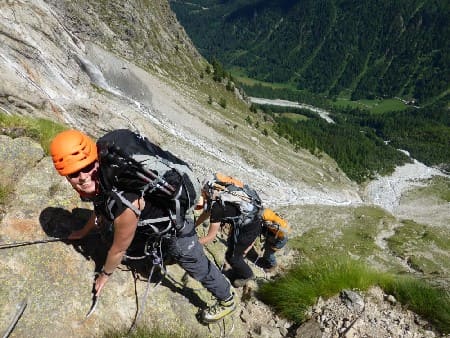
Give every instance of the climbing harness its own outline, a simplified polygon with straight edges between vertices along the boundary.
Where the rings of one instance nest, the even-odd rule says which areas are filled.
[[[182,283],[186,279],[187,273],[184,274],[182,278],[182,282],[175,280],[168,272],[164,264],[162,251],[161,247],[162,237],[159,242],[154,242],[152,247],[150,250],[147,242],[146,244],[144,254],[144,256],[130,258],[135,260],[140,259],[151,258],[152,262],[152,267],[149,273],[147,280],[147,284],[146,289],[141,299],[141,306],[139,306],[139,301],[137,302],[138,306],[137,312],[128,333],[130,333],[135,330],[142,314],[144,311],[150,289],[151,280],[153,276],[156,267],[158,267],[162,273],[161,278],[155,285],[154,288],[160,285],[163,279],[166,278],[176,285],[182,288],[186,288],[186,283]],[[189,288],[193,291],[199,291],[205,289],[204,287],[195,289]],[[133,274],[135,281],[138,279],[135,274],[134,270],[131,270]]]
[[[144,256],[138,257],[133,257],[133,259],[143,259],[152,256],[152,267],[148,276],[146,289],[142,298],[142,305],[143,306],[139,307],[139,300],[137,303],[138,309],[134,320],[128,332],[131,332],[136,329],[136,326],[145,308],[146,303],[149,293],[151,280],[155,269],[155,267],[159,267],[163,274],[160,280],[155,284],[155,288],[160,284],[167,272],[164,267],[164,263],[162,258],[162,254],[161,245],[162,237],[159,242],[153,244],[151,252],[149,252],[148,247],[148,242],[146,243],[144,252]],[[132,271],[134,278],[136,282],[136,274]]]

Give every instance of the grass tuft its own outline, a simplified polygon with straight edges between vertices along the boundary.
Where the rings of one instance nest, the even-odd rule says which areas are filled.
[[[403,276],[394,275],[377,271],[368,267],[361,262],[342,257],[328,258],[321,259],[316,262],[297,266],[278,279],[264,284],[259,289],[257,295],[262,301],[273,307],[276,312],[288,319],[299,324],[306,319],[308,309],[315,304],[319,296],[326,299],[338,294],[345,289],[367,290],[372,286],[378,285],[383,288],[385,292],[393,295],[408,308],[425,318],[439,330],[445,333],[450,332],[450,298],[447,291],[435,288],[423,281]]]
[[[450,333],[450,293],[443,289],[432,287],[425,281],[406,276],[397,276],[394,278],[389,278],[379,282],[385,292],[394,295],[396,299],[409,309],[425,318],[437,328],[444,333]]]
[[[322,260],[315,263],[307,264],[298,266],[289,271],[285,276],[280,278],[273,282],[266,283],[261,286],[258,292],[258,297],[270,305],[274,307],[277,312],[291,320],[299,323],[306,319],[306,310],[314,304],[319,297],[328,298],[338,293],[344,289],[360,289],[365,290],[373,284],[373,281],[377,273],[368,269],[361,263],[355,261],[340,259],[334,259],[330,260]]]

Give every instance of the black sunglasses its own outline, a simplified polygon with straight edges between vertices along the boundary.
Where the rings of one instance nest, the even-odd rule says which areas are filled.
[[[80,174],[81,173],[88,173],[94,169],[95,165],[95,161],[85,167],[81,169],[76,172],[67,175],[67,176],[72,179],[77,178]]]

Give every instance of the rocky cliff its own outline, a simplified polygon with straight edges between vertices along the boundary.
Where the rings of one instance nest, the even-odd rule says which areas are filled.
[[[360,188],[348,179],[326,155],[318,158],[305,151],[294,151],[285,140],[263,134],[245,123],[248,107],[239,94],[227,92],[203,74],[206,63],[194,48],[165,1],[114,1],[8,0],[0,3],[0,109],[3,113],[46,118],[83,130],[96,138],[106,131],[117,128],[137,129],[162,146],[190,163],[199,177],[215,171],[230,173],[258,188],[265,203],[283,212],[294,227],[294,236],[320,224],[315,219],[327,215],[332,223],[350,209],[363,204]],[[82,321],[91,304],[91,290],[94,268],[102,263],[106,248],[95,235],[79,242],[54,242],[19,247],[0,251],[2,287],[0,301],[1,331],[10,322],[20,301],[27,298],[27,308],[10,336],[19,337],[85,337],[101,336],[106,329],[131,326],[139,313],[141,322],[205,336],[219,336],[221,329],[202,326],[195,318],[197,308],[211,302],[209,294],[193,281],[183,283],[182,272],[176,265],[168,266],[169,276],[158,285],[158,276],[154,275],[145,306],[142,310],[149,272],[144,264],[130,263],[114,274],[102,295],[95,313],[86,321]],[[62,236],[83,224],[91,205],[80,202],[63,178],[57,175],[41,146],[28,138],[0,136],[1,184],[12,190],[1,216],[0,243],[33,241],[53,236]],[[234,337],[295,335],[295,328],[287,321],[277,317],[262,303],[236,290],[242,303],[229,334]],[[288,265],[296,256],[287,248],[283,265]],[[216,103],[221,96],[229,101],[226,110]],[[220,257],[224,247],[220,245],[214,258]],[[308,330],[317,336],[321,328]],[[207,103],[209,95],[215,98],[212,104]],[[269,277],[258,271],[260,278]]]

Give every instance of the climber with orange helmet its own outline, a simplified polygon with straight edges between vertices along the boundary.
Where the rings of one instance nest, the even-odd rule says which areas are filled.
[[[69,239],[80,239],[87,235],[96,226],[96,217],[100,216],[110,221],[113,226],[113,239],[103,266],[95,281],[95,296],[99,295],[107,280],[121,263],[134,239],[142,228],[146,229],[146,239],[154,244],[158,244],[167,249],[167,253],[192,277],[198,281],[216,297],[217,303],[203,311],[202,318],[206,323],[214,322],[233,312],[236,308],[233,296],[230,290],[230,284],[215,265],[207,258],[195,233],[194,222],[185,215],[187,208],[183,209],[175,199],[178,195],[186,196],[185,176],[181,176],[176,170],[170,169],[163,178],[173,180],[169,184],[158,176],[157,185],[145,184],[142,191],[138,181],[132,179],[130,166],[139,162],[122,158],[119,166],[108,162],[118,160],[117,156],[103,153],[110,149],[123,152],[128,145],[135,150],[142,145],[140,156],[147,150],[152,149],[168,156],[173,160],[178,160],[177,164],[185,163],[150,142],[143,136],[125,129],[108,132],[95,143],[89,136],[79,131],[73,130],[63,131],[54,138],[50,146],[50,151],[55,168],[61,176],[65,176],[68,181],[84,200],[92,201],[94,205],[94,212],[83,228],[70,234]],[[174,195],[170,198],[160,192],[172,189],[178,179],[183,180],[174,191]],[[134,182],[128,190],[119,178],[123,174],[126,183]],[[164,222],[164,232],[158,230]],[[118,168],[121,164],[128,167],[124,169]],[[156,156],[152,154],[146,156]]]
[[[55,168],[61,176],[66,176],[68,180],[75,190],[82,196],[94,196],[96,189],[96,173],[98,168],[97,153],[97,148],[95,143],[87,135],[75,130],[68,130],[57,135],[54,139],[51,144],[50,150]]]
[[[98,191],[98,175],[99,163],[97,159],[97,148],[95,143],[88,135],[76,130],[68,130],[60,133],[53,139],[50,145],[50,151],[55,168],[61,176],[65,176],[68,181],[71,185],[79,194],[83,198],[94,198]],[[112,272],[112,268],[118,266],[122,258],[122,253],[127,243],[118,243],[116,240],[116,245],[111,248],[107,261],[104,266],[95,283],[96,295],[99,295],[108,278]],[[96,216],[94,212],[82,229],[72,232],[67,239],[73,240],[80,239],[87,235],[96,226]]]
[[[68,130],[58,134],[53,140],[50,146],[50,151],[55,168],[61,176],[65,176],[68,181],[81,197],[88,198],[95,196],[98,186],[98,177],[97,173],[99,165],[97,158],[97,149],[96,145],[92,139],[83,133],[76,130]],[[78,239],[82,238],[94,228],[95,224],[95,215],[93,214],[86,225],[81,230],[75,231],[69,235],[69,239]]]

